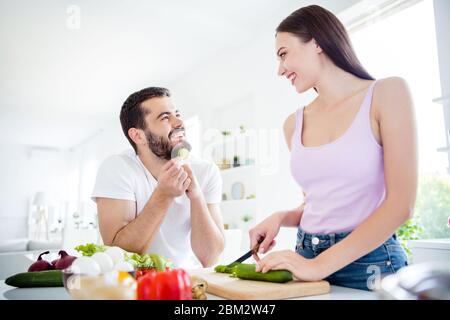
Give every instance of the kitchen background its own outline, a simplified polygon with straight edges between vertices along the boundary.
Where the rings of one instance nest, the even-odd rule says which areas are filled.
[[[80,243],[101,241],[98,234],[95,205],[90,198],[98,166],[108,156],[130,147],[120,128],[118,115],[122,103],[130,93],[147,86],[164,86],[169,88],[186,122],[188,136],[197,155],[213,160],[222,169],[223,191],[222,215],[227,229],[227,247],[221,259],[226,260],[229,253],[248,248],[248,229],[274,211],[298,206],[302,200],[302,191],[291,178],[288,166],[289,156],[282,132],[282,124],[286,116],[315,97],[313,91],[299,96],[286,81],[276,76],[277,64],[274,48],[274,29],[285,16],[304,5],[319,4],[336,13],[348,28],[356,51],[364,66],[378,79],[394,75],[403,77],[409,82],[415,101],[419,134],[420,186],[414,218],[398,231],[406,246],[411,239],[429,239],[409,243],[409,249],[417,252],[416,260],[432,257],[450,257],[450,107],[450,2],[446,0],[380,0],[310,1],[274,0],[184,1],[140,0],[132,1],[12,1],[0,0],[0,252],[35,250],[47,248],[71,248]],[[278,238],[277,249],[294,248],[296,229],[283,229]]]

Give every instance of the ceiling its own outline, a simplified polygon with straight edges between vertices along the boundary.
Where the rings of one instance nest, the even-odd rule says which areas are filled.
[[[0,142],[63,148],[72,147],[117,119],[119,106],[131,91],[151,85],[168,86],[219,51],[241,45],[259,31],[261,26],[275,17],[279,19],[292,9],[302,6],[309,1],[275,0],[232,0],[222,1],[200,0],[181,1],[145,0],[124,1],[114,0],[79,1],[21,0],[14,1],[0,0]]]

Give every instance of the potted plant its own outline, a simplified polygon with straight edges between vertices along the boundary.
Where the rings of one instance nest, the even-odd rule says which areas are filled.
[[[231,135],[231,133],[232,132],[224,130],[226,131],[222,131],[223,141],[223,156],[222,163],[220,167],[222,170],[227,169],[229,169],[231,165],[230,164],[226,157],[226,137]]]
[[[246,214],[241,217],[241,229],[245,231],[249,229],[249,226],[250,222],[253,218],[253,216],[249,214]]]
[[[233,158],[233,167],[239,167],[240,165],[240,160],[239,156],[235,155]]]

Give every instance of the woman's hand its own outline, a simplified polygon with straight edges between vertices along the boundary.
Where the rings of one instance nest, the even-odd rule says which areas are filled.
[[[282,218],[280,213],[274,213],[260,223],[249,231],[250,241],[250,247],[253,248],[263,239],[259,247],[259,252],[263,253],[267,252],[272,249],[275,244],[275,240],[274,239],[280,230]]]
[[[317,260],[313,259],[307,259],[303,257],[295,252],[287,250],[282,251],[276,251],[271,253],[259,260],[256,266],[256,271],[265,273],[270,270],[287,270],[291,272],[295,279],[305,281],[318,281],[323,279],[327,276],[322,273],[321,269],[317,263]]]

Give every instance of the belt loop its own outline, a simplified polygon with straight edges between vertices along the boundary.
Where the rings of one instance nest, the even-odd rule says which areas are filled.
[[[305,231],[299,227],[300,233],[300,237],[298,241],[298,244],[301,249],[304,249],[303,243],[305,236]]]
[[[333,234],[330,234],[330,246],[333,246],[335,243],[335,233],[331,233]]]

